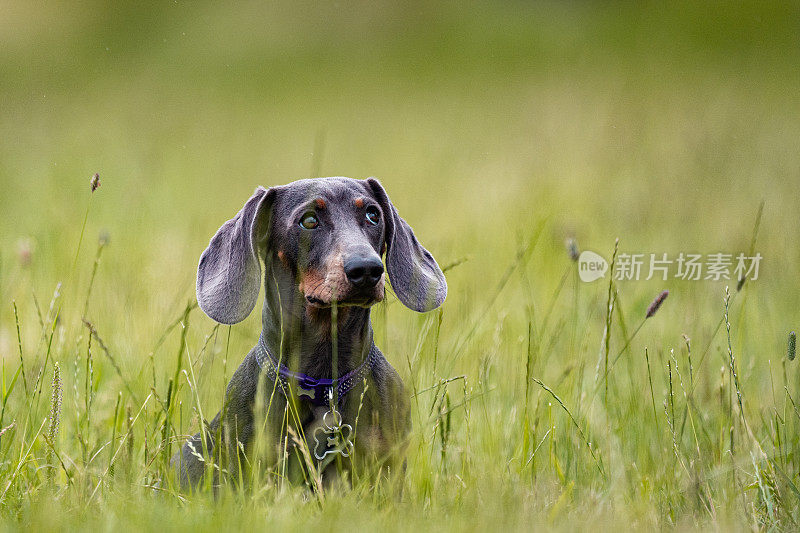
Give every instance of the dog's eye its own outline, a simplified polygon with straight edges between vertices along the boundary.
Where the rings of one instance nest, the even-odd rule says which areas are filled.
[[[376,207],[372,206],[367,208],[366,213],[366,218],[371,224],[376,225],[378,224],[380,217],[380,213]]]
[[[319,224],[317,217],[314,213],[306,213],[300,221],[300,226],[305,229],[315,229]]]

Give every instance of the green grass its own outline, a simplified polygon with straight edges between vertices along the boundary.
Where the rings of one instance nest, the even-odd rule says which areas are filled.
[[[417,529],[637,528],[797,529],[800,518],[800,366],[787,358],[788,333],[799,328],[797,264],[800,259],[800,85],[796,3],[683,3],[670,5],[470,3],[281,4],[233,7],[208,3],[122,6],[7,4],[0,9],[0,375],[0,446],[0,516],[7,529],[210,529],[244,527]],[[447,270],[450,293],[442,310],[419,316],[391,298],[372,312],[378,344],[415,394],[412,403],[413,430],[402,496],[362,485],[319,495],[271,476],[246,494],[226,489],[219,496],[179,494],[166,462],[182,436],[199,430],[197,405],[207,419],[219,410],[228,378],[258,337],[260,313],[233,327],[217,326],[193,305],[196,262],[214,230],[238,210],[254,188],[314,175],[378,176],[406,221]],[[610,259],[619,237],[619,253],[762,253],[760,277],[737,290],[735,281],[581,281],[563,243],[569,237]],[[60,424],[50,421],[56,363],[60,374]],[[646,307],[665,288],[671,293],[656,315],[645,320]],[[97,171],[103,185],[90,194],[88,180]],[[175,430],[162,431],[168,416]]]

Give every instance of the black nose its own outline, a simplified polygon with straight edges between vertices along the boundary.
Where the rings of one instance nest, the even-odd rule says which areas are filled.
[[[355,287],[364,289],[373,287],[379,282],[384,271],[383,265],[379,257],[375,256],[371,257],[350,257],[344,264],[344,270],[347,278]]]

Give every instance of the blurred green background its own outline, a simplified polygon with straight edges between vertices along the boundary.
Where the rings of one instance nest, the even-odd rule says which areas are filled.
[[[615,237],[621,237],[621,250],[660,253],[746,251],[759,200],[767,203],[759,249],[765,257],[761,283],[772,298],[794,292],[798,259],[798,194],[800,190],[800,11],[796,3],[729,3],[519,2],[373,2],[332,3],[61,3],[5,2],[0,9],[0,210],[0,285],[3,301],[25,298],[27,279],[45,301],[56,281],[66,281],[79,236],[89,176],[98,171],[103,184],[95,198],[87,231],[89,247],[101,229],[112,238],[96,291],[102,311],[130,310],[130,335],[153,331],[192,295],[196,260],[215,229],[237,211],[256,185],[273,185],[320,174],[380,178],[401,211],[442,264],[470,257],[452,273],[451,300],[455,304],[499,278],[511,256],[539,217],[548,220],[547,251],[536,261],[563,260],[562,243],[567,236],[608,257]],[[20,239],[29,239],[35,249],[29,269],[17,268]],[[557,280],[539,276],[534,287],[550,295]],[[687,291],[721,291],[703,282],[685,286]],[[0,332],[7,353],[9,330]],[[91,252],[80,258],[91,265]]]
[[[783,356],[788,330],[799,328],[800,194],[800,4],[793,2],[459,2],[0,2],[0,354],[8,368],[18,359],[11,299],[18,303],[25,341],[33,348],[38,337],[35,296],[44,313],[57,282],[64,282],[62,320],[78,331],[98,234],[108,234],[87,314],[121,360],[124,373],[139,377],[156,340],[194,296],[196,262],[214,231],[237,211],[255,188],[312,176],[379,177],[398,209],[442,266],[466,260],[448,272],[450,292],[444,309],[441,340],[447,371],[486,381],[492,390],[492,413],[517,409],[528,321],[538,324],[551,301],[556,311],[536,369],[537,376],[556,377],[585,361],[591,375],[602,333],[606,282],[573,286],[568,296],[554,297],[569,261],[563,243],[568,238],[609,258],[617,236],[622,252],[679,253],[748,252],[759,202],[765,205],[756,251],[763,255],[759,280],[749,285],[748,329],[738,330],[745,385],[755,397],[771,388],[765,363]],[[654,346],[663,354],[682,345],[681,332],[706,345],[720,322],[725,281],[684,281],[620,282],[620,304],[633,329],[653,296],[666,287],[672,294],[654,327],[631,343],[634,354]],[[405,353],[413,352],[423,319],[390,303],[389,319],[375,322],[389,360],[409,379]],[[493,301],[496,288],[518,252],[529,244],[540,221],[544,229],[531,257]],[[244,354],[255,338],[260,318],[257,313],[232,330],[232,352]],[[210,411],[218,409],[222,372],[209,372],[203,393]],[[163,383],[174,367],[174,351],[156,357],[156,381]],[[705,372],[710,379],[719,372],[722,336],[717,337]],[[193,316],[195,348],[213,325],[209,319]],[[92,202],[77,268],[72,268],[88,202]],[[472,323],[477,329],[464,353],[454,353]],[[574,339],[567,346],[556,334],[571,322]],[[103,185],[90,198],[88,179],[97,171]]]

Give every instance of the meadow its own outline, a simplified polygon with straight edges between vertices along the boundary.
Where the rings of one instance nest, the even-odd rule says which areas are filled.
[[[800,525],[800,364],[789,347],[791,332],[799,328],[800,196],[800,5],[776,2],[635,4],[576,2],[378,2],[349,3],[69,3],[8,2],[0,5],[0,520],[3,530],[217,530],[224,528],[439,530],[630,529],[796,530]],[[233,327],[217,325],[195,306],[197,259],[218,227],[234,215],[256,187],[330,175],[379,178],[404,218],[446,271],[450,294],[441,310],[415,314],[391,296],[371,313],[377,342],[412,394],[412,434],[402,492],[358,481],[351,490],[315,491],[283,481],[278,463],[262,483],[244,492],[226,484],[218,495],[180,493],[168,461],[184,439],[221,408],[225,384],[259,335],[260,312]],[[666,278],[616,279],[619,261],[637,253],[675,258],[683,254],[761,254],[758,278],[680,279],[674,263]],[[581,282],[575,251],[593,250],[614,265],[600,281]],[[664,289],[670,294],[653,315],[647,309]]]

